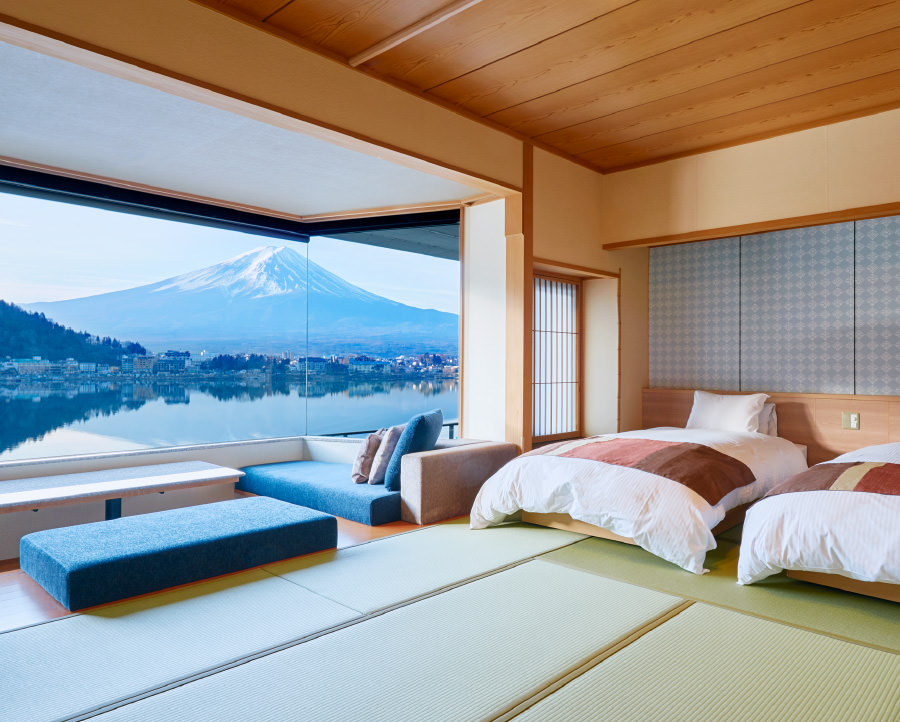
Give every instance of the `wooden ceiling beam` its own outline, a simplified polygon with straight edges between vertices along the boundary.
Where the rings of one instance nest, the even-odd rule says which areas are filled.
[[[348,62],[352,67],[356,67],[374,58],[432,28],[482,1],[483,0],[457,0],[430,14],[418,21],[404,28],[372,46],[350,58]]]

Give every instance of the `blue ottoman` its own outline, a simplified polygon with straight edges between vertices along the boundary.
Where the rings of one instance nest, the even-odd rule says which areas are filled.
[[[69,610],[75,610],[208,578],[337,546],[337,520],[331,515],[273,499],[260,497],[232,500],[37,532],[22,537],[20,544],[20,567]]]

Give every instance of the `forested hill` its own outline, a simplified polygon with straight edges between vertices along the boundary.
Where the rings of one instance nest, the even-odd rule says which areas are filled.
[[[137,343],[123,342],[108,337],[100,339],[87,333],[74,331],[50,320],[42,313],[30,313],[13,304],[0,300],[0,358],[31,358],[37,356],[53,361],[60,361],[70,358],[85,362],[119,365],[123,354],[146,354],[144,347]]]

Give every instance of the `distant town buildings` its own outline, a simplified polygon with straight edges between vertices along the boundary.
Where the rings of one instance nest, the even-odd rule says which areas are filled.
[[[215,360],[203,355],[202,360],[194,360],[188,351],[168,350],[164,353],[153,355],[123,354],[119,367],[73,359],[52,362],[40,357],[25,359],[7,359],[0,362],[0,375],[8,379],[12,377],[49,378],[81,376],[116,376],[135,377],[158,376],[194,376],[204,378],[249,374],[285,374],[295,377],[315,377],[324,379],[351,376],[364,377],[420,376],[431,377],[457,378],[459,370],[458,359],[451,355],[427,354],[382,358],[366,355],[296,357],[286,351],[278,355],[238,354],[215,357],[229,362],[214,367]]]

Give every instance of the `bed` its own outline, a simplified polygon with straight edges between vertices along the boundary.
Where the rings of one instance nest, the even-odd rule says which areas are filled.
[[[585,532],[634,544],[693,573],[703,574],[706,552],[716,547],[714,532],[730,513],[762,496],[780,482],[808,467],[800,446],[770,433],[773,408],[765,408],[766,394],[724,396],[696,390],[687,428],[658,428],[592,437],[547,445],[516,458],[487,480],[475,500],[469,522],[474,530],[500,524],[521,513],[521,520]]]
[[[900,442],[863,447],[819,464],[777,486],[748,511],[744,525],[738,565],[738,583],[752,584],[785,570],[789,576],[900,602]]]

